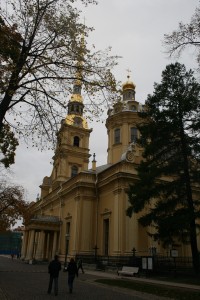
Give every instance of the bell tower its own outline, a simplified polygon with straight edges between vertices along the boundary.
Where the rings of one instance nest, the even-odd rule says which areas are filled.
[[[106,121],[106,125],[108,136],[108,146],[107,153],[108,151],[107,163],[113,164],[118,162],[121,158],[122,154],[126,151],[130,144],[135,143],[137,138],[139,137],[139,133],[137,127],[139,120],[138,112],[143,110],[144,106],[135,100],[135,84],[130,80],[130,76],[128,74],[127,80],[122,86],[122,99],[114,104],[112,109],[108,109],[108,117]]]
[[[82,36],[80,51],[81,51],[77,65],[77,69],[76,78],[74,82],[73,88],[73,92],[70,98],[68,105],[68,113],[65,119],[63,119],[61,123],[61,127],[57,135],[57,145],[54,157],[53,156],[54,164],[53,171],[51,177],[53,186],[55,187],[62,182],[67,180],[77,175],[80,171],[88,170],[89,158],[91,156],[89,153],[89,139],[92,129],[89,129],[88,126],[87,121],[83,115],[84,104],[83,103],[83,98],[81,94],[82,86],[82,73],[83,67],[82,67],[84,44],[84,39]]]
[[[73,93],[68,104],[68,113],[65,119],[63,119],[61,123],[61,127],[57,135],[57,145],[54,157],[53,156],[54,164],[52,175],[52,183],[54,186],[76,175],[80,172],[88,169],[89,157],[90,157],[89,150],[89,139],[92,129],[88,129],[88,125],[86,120],[83,116],[83,110],[84,106],[82,97],[81,92],[81,86],[80,81],[76,81],[73,87]]]

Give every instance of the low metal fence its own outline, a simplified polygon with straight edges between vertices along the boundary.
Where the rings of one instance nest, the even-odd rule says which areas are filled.
[[[166,273],[181,274],[186,274],[193,273],[193,266],[192,257],[175,257],[155,256],[153,259],[154,268],[154,272],[162,274]]]
[[[81,256],[82,261],[87,264],[95,264],[99,269],[114,268],[118,269],[123,268],[121,267],[125,265],[128,266],[136,266],[141,267],[141,257],[131,256],[102,256],[96,255],[98,256],[87,255],[77,254],[76,257],[77,261]]]
[[[152,270],[144,270],[142,260],[145,258],[141,256],[110,256],[90,255],[76,254],[76,260],[80,257],[85,264],[91,264],[96,266],[96,269],[106,270],[107,269],[111,269],[115,270],[120,269],[124,266],[130,266],[139,267],[141,271],[150,271],[147,273],[156,274],[171,274],[180,273],[178,274],[186,273],[188,274],[193,272],[192,257],[180,257],[158,256],[157,255],[151,256],[146,256],[146,258],[152,258]]]

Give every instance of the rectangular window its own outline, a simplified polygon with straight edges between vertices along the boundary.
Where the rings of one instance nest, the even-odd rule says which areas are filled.
[[[134,143],[136,142],[138,137],[137,134],[137,128],[133,127],[131,127],[131,143],[135,142]]]
[[[114,142],[115,144],[120,143],[120,130],[118,127],[116,130],[115,128],[114,135]]]
[[[66,234],[70,234],[70,222],[67,222],[66,225]]]
[[[109,219],[105,219],[104,222],[104,255],[108,255],[109,249]]]
[[[76,166],[72,166],[71,171],[71,177],[73,177],[77,175],[78,173],[78,167]]]
[[[67,262],[67,257],[69,249],[70,232],[70,222],[67,222],[66,225],[66,234],[65,238],[66,239],[65,241],[66,245],[65,252],[66,250],[65,257],[65,267]]]

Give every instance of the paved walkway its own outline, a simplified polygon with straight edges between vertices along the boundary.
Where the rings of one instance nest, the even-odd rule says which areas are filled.
[[[47,265],[30,265],[16,259],[12,260],[7,257],[0,256],[0,300],[44,300],[48,299],[49,300],[56,296],[52,295],[47,295],[47,291],[49,276],[47,272]],[[165,298],[121,288],[106,286],[95,282],[96,279],[101,278],[119,278],[116,274],[98,271],[86,270],[85,274],[80,273],[78,278],[75,279],[73,294],[68,294],[67,279],[67,273],[60,272],[59,283],[59,294],[55,299],[63,299],[88,300],[92,299],[99,300],[108,300],[112,299],[119,300],[127,300],[131,299],[138,300],[154,300],[167,299]],[[150,279],[129,277],[128,280],[136,280],[165,285],[184,287],[184,288],[200,290],[199,286],[188,285],[169,282],[157,281]]]

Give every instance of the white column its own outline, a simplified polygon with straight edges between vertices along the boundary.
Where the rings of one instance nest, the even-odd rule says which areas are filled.
[[[118,189],[114,192],[114,204],[113,221],[114,234],[113,239],[113,251],[114,255],[119,255],[121,252],[121,245],[120,241],[121,233],[121,228],[120,211],[120,196],[119,196],[122,190]]]
[[[38,243],[36,255],[36,260],[38,260],[42,261],[44,257],[44,243],[45,233],[44,231],[40,231],[38,241]]]
[[[50,233],[47,233],[47,237],[46,248],[46,257],[49,261],[50,257]]]
[[[57,231],[54,232],[53,241],[53,245],[52,256],[52,260],[56,254],[57,248]]]
[[[30,233],[30,237],[28,243],[27,253],[26,258],[28,260],[32,260],[33,258],[34,241],[35,234],[35,230],[31,230]]]
[[[26,255],[27,250],[27,246],[28,236],[29,231],[24,231],[23,235],[22,238],[23,236],[22,242],[21,255],[21,259],[24,259]]]
[[[74,212],[75,224],[75,228],[74,233],[75,231],[74,242],[72,248],[73,253],[75,256],[77,252],[80,252],[81,244],[80,238],[80,234],[82,237],[82,233],[80,232],[83,228],[79,225],[81,216],[80,215],[80,211],[79,206],[81,205],[80,196],[77,196],[75,199],[75,207]]]

